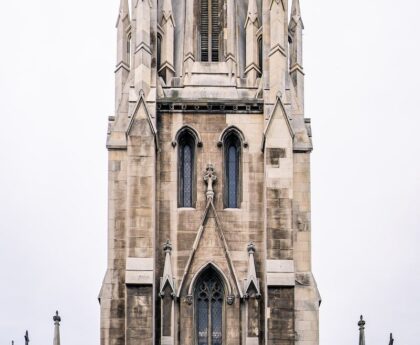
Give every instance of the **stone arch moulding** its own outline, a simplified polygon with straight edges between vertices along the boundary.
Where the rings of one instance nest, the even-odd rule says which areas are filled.
[[[240,141],[243,147],[246,148],[248,147],[248,143],[243,133],[238,127],[234,126],[230,126],[226,128],[225,128],[221,134],[218,141],[217,146],[221,148],[224,144],[226,138],[232,133],[236,135]]]
[[[172,142],[172,146],[175,148],[178,144],[180,139],[184,133],[188,133],[193,137],[197,147],[202,147],[203,143],[200,135],[197,130],[192,127],[188,125],[184,125],[184,126],[180,128],[177,132],[173,141]]]
[[[188,304],[192,303],[194,288],[196,284],[197,280],[200,276],[206,269],[211,268],[215,270],[222,280],[226,289],[226,300],[229,305],[233,304],[235,298],[233,292],[232,287],[227,276],[224,273],[214,262],[210,261],[201,267],[194,275],[192,279],[188,288],[188,294],[186,299]]]

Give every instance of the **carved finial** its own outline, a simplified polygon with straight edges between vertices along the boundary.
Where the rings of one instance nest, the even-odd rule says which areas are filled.
[[[163,276],[161,278],[160,289],[159,294],[162,299],[165,295],[165,291],[166,287],[169,287],[171,294],[172,297],[175,297],[176,293],[175,288],[175,282],[172,271],[171,255],[172,249],[172,245],[169,240],[167,240],[163,247],[163,249],[165,253],[165,260]]]
[[[163,247],[163,251],[166,253],[171,253],[172,251],[172,243],[171,245],[170,240],[167,240],[164,245]]]
[[[53,317],[54,325],[54,336],[53,345],[60,345],[60,332],[59,330],[61,319],[57,310],[56,313]]]
[[[393,345],[394,344],[394,340],[393,335],[394,334],[390,333],[390,340],[389,345]]]
[[[359,345],[365,345],[365,335],[364,331],[366,322],[363,319],[363,315],[360,316],[360,321],[358,322],[359,330]]]
[[[207,183],[207,191],[206,196],[207,194],[207,199],[213,199],[214,195],[213,187],[213,183],[217,180],[217,177],[214,170],[214,166],[212,164],[208,164],[204,175],[204,179]]]
[[[28,345],[30,340],[29,339],[29,334],[27,330],[26,331],[24,338],[25,340],[25,345]]]
[[[60,318],[59,313],[57,310],[56,313],[53,317],[53,321],[56,323],[60,323],[61,321],[61,316]]]
[[[255,244],[252,242],[250,242],[247,247],[248,253],[251,254],[251,253],[254,254],[256,250]]]
[[[258,298],[261,296],[259,280],[257,277],[254,256],[256,249],[255,243],[250,242],[247,247],[248,252],[249,256],[248,269],[247,277],[244,281],[244,296],[247,300],[250,296],[255,296],[253,297]]]

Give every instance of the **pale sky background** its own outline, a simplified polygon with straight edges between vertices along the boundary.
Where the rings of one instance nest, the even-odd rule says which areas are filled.
[[[420,337],[420,164],[419,160],[420,100],[420,3],[416,0],[301,0],[305,26],[306,116],[312,118],[315,149],[312,157],[313,223],[313,253],[314,271],[323,299],[320,315],[321,345],[356,345],[358,340],[357,320],[362,312],[366,317],[367,345],[388,345],[389,332],[394,332],[397,345],[418,345]],[[0,150],[0,344],[23,344],[24,330],[29,329],[32,345],[52,344],[53,336],[52,316],[58,307],[62,316],[62,345],[99,345],[99,307],[97,298],[106,266],[107,158],[105,139],[108,116],[113,114],[115,49],[118,0],[18,0],[11,1],[1,0],[0,5],[0,105],[1,123]]]

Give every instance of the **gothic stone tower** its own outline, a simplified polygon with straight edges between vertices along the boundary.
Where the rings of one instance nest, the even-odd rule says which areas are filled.
[[[107,144],[109,155],[109,193],[108,266],[100,294],[101,312],[101,345],[318,345],[318,311],[320,299],[311,268],[310,154],[312,150],[310,120],[304,117],[304,76],[302,64],[302,23],[299,0],[275,0],[131,0],[121,0],[117,24],[118,35],[115,98],[115,115],[110,117]]]

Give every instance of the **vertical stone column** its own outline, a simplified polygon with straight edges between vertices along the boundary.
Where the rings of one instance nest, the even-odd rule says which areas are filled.
[[[286,28],[287,16],[287,0],[271,0],[270,9],[270,40],[269,63],[269,68],[270,80],[269,84],[270,90],[270,100],[272,103],[280,92],[281,96],[285,93],[287,66],[287,32]]]
[[[292,42],[290,48],[290,72],[291,80],[295,88],[298,103],[301,113],[305,112],[304,111],[304,82],[303,59],[303,41],[302,39],[304,26],[302,20],[299,0],[293,0],[292,6],[291,17],[289,27],[289,31],[291,36]]]
[[[175,39],[174,34],[175,22],[173,17],[172,8],[172,0],[163,0],[162,16],[161,25],[163,32],[161,51],[161,66],[158,66],[159,70],[159,74],[161,74],[167,85],[170,85],[171,79],[175,76],[174,61],[174,47]]]
[[[151,80],[151,67],[152,53],[150,41],[151,15],[151,9],[152,5],[151,0],[139,0],[134,2],[135,6],[135,17],[133,21],[135,24],[135,53],[134,51],[135,88],[137,95],[142,89],[146,95],[149,95]]]
[[[233,0],[227,1],[226,20],[226,28],[227,50],[225,53],[226,57],[226,61],[228,65],[230,76],[232,79],[235,78],[236,72],[236,13],[236,9],[235,4],[237,3]]]
[[[185,8],[186,6],[185,13],[186,13],[185,20],[184,43],[184,56],[183,73],[183,77],[188,79],[191,75],[192,66],[196,59],[194,52],[194,45],[196,41],[196,36],[194,32],[194,0],[185,0]]]
[[[144,99],[144,95],[141,94],[131,119],[127,134],[128,141],[127,158],[128,165],[127,171],[127,258],[125,282],[127,286],[126,291],[126,345],[152,345],[154,332],[154,253],[156,206],[155,186],[156,182],[156,157],[155,130]]]
[[[249,0],[248,7],[247,18],[245,23],[246,39],[246,63],[245,72],[247,79],[248,85],[254,86],[256,82],[257,77],[261,72],[260,67],[258,62],[259,56],[258,46],[257,39],[256,35],[259,28],[258,11],[256,0]]]
[[[265,175],[266,249],[266,279],[267,293],[266,297],[267,345],[275,345],[280,343],[286,345],[295,345],[294,329],[295,309],[295,275],[293,257],[292,204],[293,198],[293,139],[294,135],[291,124],[281,99],[278,97],[272,111],[265,133]]]

